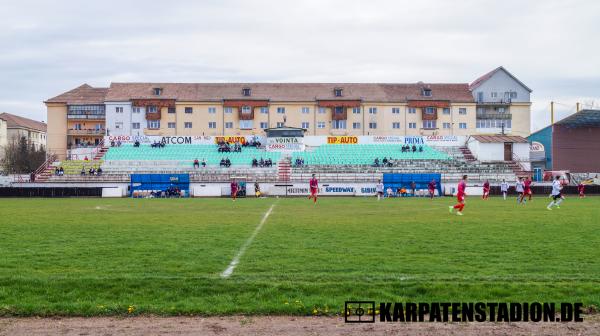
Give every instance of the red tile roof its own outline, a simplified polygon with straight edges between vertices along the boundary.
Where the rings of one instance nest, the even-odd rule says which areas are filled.
[[[0,119],[4,120],[7,124],[7,128],[22,128],[34,130],[42,132],[46,132],[47,126],[45,123],[30,119],[11,114],[7,113],[0,113]]]
[[[183,101],[220,101],[224,99],[258,99],[285,102],[294,102],[337,99],[348,100],[362,100],[368,102],[405,102],[409,100],[448,100],[454,102],[474,102],[473,97],[469,90],[468,84],[426,84],[422,83],[404,84],[348,83],[112,83],[106,97],[106,101],[127,101],[131,99],[145,99],[158,98],[153,93],[153,88],[162,88],[161,98]],[[425,87],[431,88],[432,95],[428,97],[422,96],[422,89]],[[343,97],[334,97],[334,88],[343,88]],[[242,95],[242,88],[251,88],[252,96],[248,97]]]
[[[482,143],[502,143],[506,142],[519,143],[528,143],[527,139],[524,138],[520,136],[495,135],[473,135],[472,137],[478,141]]]
[[[52,98],[45,101],[47,103],[65,103],[70,105],[83,104],[103,104],[105,100],[106,95],[108,91],[108,88],[94,88],[87,84],[83,84],[83,85]]]

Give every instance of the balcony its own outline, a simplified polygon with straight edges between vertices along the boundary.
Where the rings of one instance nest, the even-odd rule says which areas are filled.
[[[488,119],[507,120],[511,120],[512,118],[512,114],[510,113],[488,113],[486,112],[482,113],[478,112],[476,115],[477,120],[478,119]]]
[[[93,136],[104,136],[105,134],[105,129],[68,129],[67,131],[67,135],[77,135],[84,136],[82,135]]]
[[[67,119],[70,120],[105,120],[105,114],[83,114],[79,113],[79,114],[68,113],[67,115]]]

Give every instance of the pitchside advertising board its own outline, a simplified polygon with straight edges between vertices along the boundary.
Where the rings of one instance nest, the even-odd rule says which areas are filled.
[[[266,149],[267,151],[284,152],[296,152],[305,150],[305,145],[302,137],[267,137]]]
[[[233,143],[237,142],[242,144],[253,140],[258,141],[265,145],[267,151],[291,152],[304,151],[306,146],[318,146],[326,144],[333,145],[379,144],[392,144],[397,145],[401,144],[416,145],[445,146],[460,146],[465,144],[466,136],[317,136],[295,137],[273,137],[267,138],[263,136],[247,135],[249,136],[135,136],[124,135],[122,136],[108,136],[104,137],[105,144],[121,142],[123,144],[132,144],[137,141],[142,144],[163,143],[171,145],[202,144],[215,144],[222,141]]]
[[[224,141],[224,142],[233,143],[237,142],[243,144],[252,140],[264,143],[266,137],[260,136],[252,136],[254,135],[246,136],[132,136],[125,135],[121,136],[104,136],[104,143],[108,144],[120,142],[123,144],[132,144],[137,141],[141,144],[163,143],[171,145],[203,144],[215,144]]]

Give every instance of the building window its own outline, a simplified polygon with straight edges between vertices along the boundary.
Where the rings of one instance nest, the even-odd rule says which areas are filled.
[[[252,129],[253,127],[253,120],[239,120],[239,128],[242,129],[246,130],[247,129]]]
[[[123,107],[116,107],[115,110],[116,113],[123,113]]]
[[[370,122],[369,124],[369,128],[372,129],[376,129],[377,127],[377,123],[375,122]]]
[[[192,127],[192,122],[184,122],[184,128],[189,129],[193,128]]]
[[[435,114],[437,112],[437,108],[435,107],[425,107],[424,110],[425,114]]]
[[[82,124],[78,123],[76,125],[75,123],[73,129],[76,130],[82,130]]]
[[[193,108],[191,107],[185,107],[184,111],[185,111],[186,114],[189,114],[193,113]]]
[[[477,112],[478,114],[482,114],[485,113],[486,110],[485,107],[477,107]]]
[[[115,128],[118,129],[122,129],[123,127],[123,122],[116,122],[115,124]]]
[[[412,129],[416,129],[416,123],[414,122],[410,122],[409,124],[409,128]]]
[[[156,96],[160,96],[162,94],[163,90],[162,88],[153,88],[153,94]]]
[[[446,122],[443,123],[443,128],[446,129],[450,129],[451,127],[450,123]]]
[[[467,129],[467,124],[465,123],[459,123],[459,128],[462,129]]]
[[[409,107],[408,109],[408,113],[411,114],[416,114],[416,108],[414,107]]]
[[[334,91],[334,96],[337,97],[342,97],[343,93],[343,89],[341,88],[335,88]]]
[[[251,106],[242,106],[241,111],[244,114],[249,114],[253,111],[252,110]]]
[[[302,122],[301,125],[302,128],[307,129],[309,128],[309,122]]]
[[[459,114],[462,115],[466,115],[467,113],[467,108],[459,108]]]
[[[173,107],[169,107],[168,109],[168,113],[172,114],[176,113],[176,109]]]
[[[424,88],[422,91],[422,95],[427,97],[431,97],[432,96],[432,92],[431,89],[427,88]]]
[[[326,112],[326,108],[324,107],[319,107],[318,112],[320,114],[325,114]]]
[[[133,113],[139,113],[141,112],[141,108],[139,107],[133,107],[132,110]]]
[[[224,113],[227,114],[231,114],[233,112],[233,108],[231,107],[224,107]]]
[[[400,108],[396,107],[392,108],[392,114],[400,114]]]
[[[158,107],[153,105],[149,105],[151,106],[147,106],[147,112],[150,113],[157,113],[158,111]]]
[[[400,122],[393,122],[392,124],[392,128],[395,129],[400,129]]]
[[[353,129],[361,129],[361,123],[359,122],[354,122],[353,125]]]
[[[369,114],[377,114],[377,107],[369,107]]]
[[[436,120],[424,120],[423,123],[423,128],[426,129],[436,129]]]
[[[517,98],[517,92],[510,92],[510,96],[511,100],[513,98]]]
[[[505,113],[505,108],[503,107],[498,107],[497,110],[498,113]]]
[[[477,102],[483,102],[484,98],[482,97],[484,97],[484,93],[480,91],[481,92],[477,92]]]
[[[159,129],[160,127],[160,120],[148,120],[148,128],[151,129]]]
[[[208,122],[208,125],[209,129],[215,129],[217,128],[216,123],[217,122],[211,121],[213,122]]]
[[[361,108],[359,107],[353,107],[352,112],[354,114],[360,114],[361,112]]]
[[[278,128],[284,127],[284,122],[277,122],[276,125],[277,129]]]
[[[319,121],[321,122],[317,122],[317,128],[320,129],[324,129],[325,127],[325,122]]]
[[[251,89],[249,88],[243,88],[242,91],[242,95],[245,96],[251,96]]]
[[[310,108],[308,107],[302,107],[301,109],[301,113],[305,114],[309,114],[310,112]]]
[[[174,122],[169,122],[168,124],[168,128],[171,129],[175,129],[176,127],[176,123]]]
[[[443,108],[443,114],[446,115],[450,115],[450,108]]]
[[[268,128],[268,123],[266,122],[260,122],[260,127],[261,129],[265,129]]]
[[[285,114],[285,107],[277,107],[277,113],[280,114]]]
[[[263,114],[268,114],[269,112],[269,108],[267,107],[261,107],[260,109],[260,113]]]
[[[132,123],[132,129],[140,129],[140,123],[138,122],[134,122],[136,123]]]
[[[333,120],[332,123],[332,128],[335,129],[346,129],[346,120]]]
[[[228,129],[232,129],[233,127],[233,122],[225,122],[225,128]]]
[[[490,94],[492,98],[497,98],[497,92],[491,92]]]
[[[208,113],[211,114],[216,114],[216,107],[208,107]]]

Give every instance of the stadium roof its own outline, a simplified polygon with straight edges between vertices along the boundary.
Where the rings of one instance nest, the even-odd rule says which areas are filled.
[[[474,135],[471,137],[482,143],[503,143],[507,142],[516,143],[528,143],[527,139],[524,138],[520,136],[493,135]]]
[[[578,112],[555,123],[554,125],[562,125],[566,127],[576,128],[581,127],[600,127],[600,110],[596,110],[586,109]]]
[[[7,128],[20,128],[33,130],[41,132],[47,132],[47,126],[45,123],[30,119],[11,114],[7,113],[0,113],[0,119],[5,120],[7,124]]]

